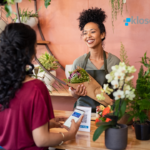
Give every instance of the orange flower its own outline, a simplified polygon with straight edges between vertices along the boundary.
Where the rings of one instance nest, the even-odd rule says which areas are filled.
[[[98,118],[96,118],[95,123],[96,125],[97,122],[101,122],[102,121]]]
[[[103,110],[102,114],[102,118],[103,117],[109,113],[111,113],[110,107],[107,107]]]
[[[110,120],[112,119],[108,118],[104,121],[107,122],[112,121]]]

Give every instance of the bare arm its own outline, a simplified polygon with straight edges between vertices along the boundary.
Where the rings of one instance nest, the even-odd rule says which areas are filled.
[[[83,115],[76,124],[74,120],[72,120],[72,123],[69,131],[64,133],[63,132],[64,136],[64,137],[59,133],[53,133],[49,131],[48,123],[47,123],[44,125],[40,127],[33,130],[32,133],[35,144],[39,147],[46,147],[59,145],[62,141],[65,141],[70,140],[74,138],[78,130],[83,117]]]
[[[75,98],[79,98],[79,96],[86,96],[87,94],[85,86],[83,85],[84,84],[80,85],[76,88],[78,89],[73,89],[75,88],[70,87],[72,96]]]

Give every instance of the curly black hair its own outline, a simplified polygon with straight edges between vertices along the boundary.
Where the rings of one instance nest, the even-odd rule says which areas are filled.
[[[87,23],[92,22],[97,23],[100,30],[100,33],[104,33],[104,32],[106,33],[105,27],[103,23],[105,20],[107,16],[106,15],[104,11],[103,12],[101,8],[99,8],[95,7],[97,8],[93,8],[86,10],[82,10],[84,11],[80,13],[80,17],[78,18],[79,22],[79,27],[81,31],[82,31],[84,27]],[[106,38],[102,39],[103,40]]]
[[[22,83],[25,79],[26,75],[31,73],[34,68],[33,64],[31,62],[36,53],[35,51],[36,35],[35,31],[30,27],[27,25],[20,23],[11,23],[6,26],[4,30],[0,35],[0,104],[1,108],[0,110],[2,110],[9,107],[9,101],[14,97],[17,90],[21,87]],[[31,70],[26,71],[26,66],[31,66]]]

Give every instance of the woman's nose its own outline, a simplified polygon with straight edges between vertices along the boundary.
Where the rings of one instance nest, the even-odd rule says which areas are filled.
[[[87,34],[88,39],[90,36],[91,38],[91,33],[89,31]]]

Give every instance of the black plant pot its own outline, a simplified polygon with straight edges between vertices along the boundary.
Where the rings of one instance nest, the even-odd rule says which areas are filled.
[[[127,144],[128,127],[128,126],[124,124],[119,124],[120,128],[121,127],[120,129],[114,128],[110,128],[106,130],[105,131],[105,145],[108,149],[115,150],[124,150],[126,148]]]
[[[150,124],[149,123],[141,124],[139,123],[141,122],[134,122],[135,133],[136,135],[136,139],[141,140],[149,140],[150,126]]]
[[[3,5],[4,5],[8,2],[5,1],[4,3],[4,0],[0,0],[0,6]]]

